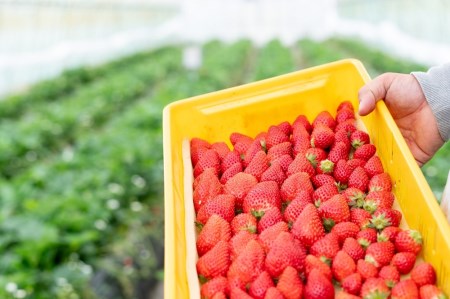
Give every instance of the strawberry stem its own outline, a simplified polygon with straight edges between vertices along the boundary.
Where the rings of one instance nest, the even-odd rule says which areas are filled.
[[[332,219],[326,218],[324,219],[323,220],[323,225],[326,231],[326,232],[330,232],[333,227],[334,227],[335,223],[336,222]]]
[[[199,233],[201,231],[204,225],[201,223],[197,221],[195,221],[195,224],[196,228],[198,231]]]
[[[262,211],[260,211],[252,210],[251,213],[253,216],[257,218],[257,220],[259,220],[264,216],[265,212],[264,210]]]

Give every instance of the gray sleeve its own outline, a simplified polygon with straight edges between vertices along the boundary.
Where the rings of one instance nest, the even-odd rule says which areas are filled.
[[[450,63],[441,66],[433,67],[426,72],[415,72],[411,73],[418,81],[433,112],[437,120],[439,130],[440,134],[444,141],[448,141],[450,138]]]

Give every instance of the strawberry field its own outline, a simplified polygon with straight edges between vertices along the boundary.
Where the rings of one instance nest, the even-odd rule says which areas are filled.
[[[214,40],[202,46],[203,61],[199,70],[187,70],[182,63],[183,46],[170,46],[120,59],[101,66],[81,68],[65,72],[61,76],[35,85],[26,92],[10,96],[0,102],[0,248],[0,298],[146,298],[155,281],[163,279],[163,182],[161,113],[164,106],[172,101],[281,74],[347,57],[355,57],[362,61],[372,76],[385,72],[409,72],[415,70],[425,70],[424,66],[391,57],[354,40],[332,39],[320,42],[304,39],[288,48],[275,40],[259,48],[245,40],[229,44]],[[422,170],[439,199],[447,177],[450,148],[448,143]]]

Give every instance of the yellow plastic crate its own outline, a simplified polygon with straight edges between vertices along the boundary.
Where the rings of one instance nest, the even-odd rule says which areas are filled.
[[[304,114],[312,121],[321,110],[329,110],[333,115],[339,103],[348,99],[358,108],[357,92],[370,78],[362,64],[358,60],[348,59],[295,72],[269,79],[191,98],[170,104],[163,110],[165,203],[165,298],[189,298],[190,287],[188,283],[186,252],[187,244],[185,233],[185,191],[193,186],[184,186],[184,178],[193,174],[185,173],[183,165],[182,142],[195,136],[212,142],[221,141],[229,142],[229,135],[234,131],[254,136],[259,132],[265,130],[271,125],[286,121],[292,122],[299,114]],[[408,226],[421,232],[424,238],[422,258],[434,265],[438,276],[438,285],[450,296],[450,229],[428,185],[383,101],[379,101],[375,111],[366,117],[358,118],[368,132],[386,171],[391,175],[393,182],[393,191],[400,206]]]

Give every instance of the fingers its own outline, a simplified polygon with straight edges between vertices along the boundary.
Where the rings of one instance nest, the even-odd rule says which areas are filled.
[[[380,100],[385,98],[393,79],[393,74],[387,73],[379,76],[375,78],[375,79],[368,83],[359,90],[358,96],[360,104],[359,107],[359,114],[362,116],[367,115],[375,109],[376,102]]]

